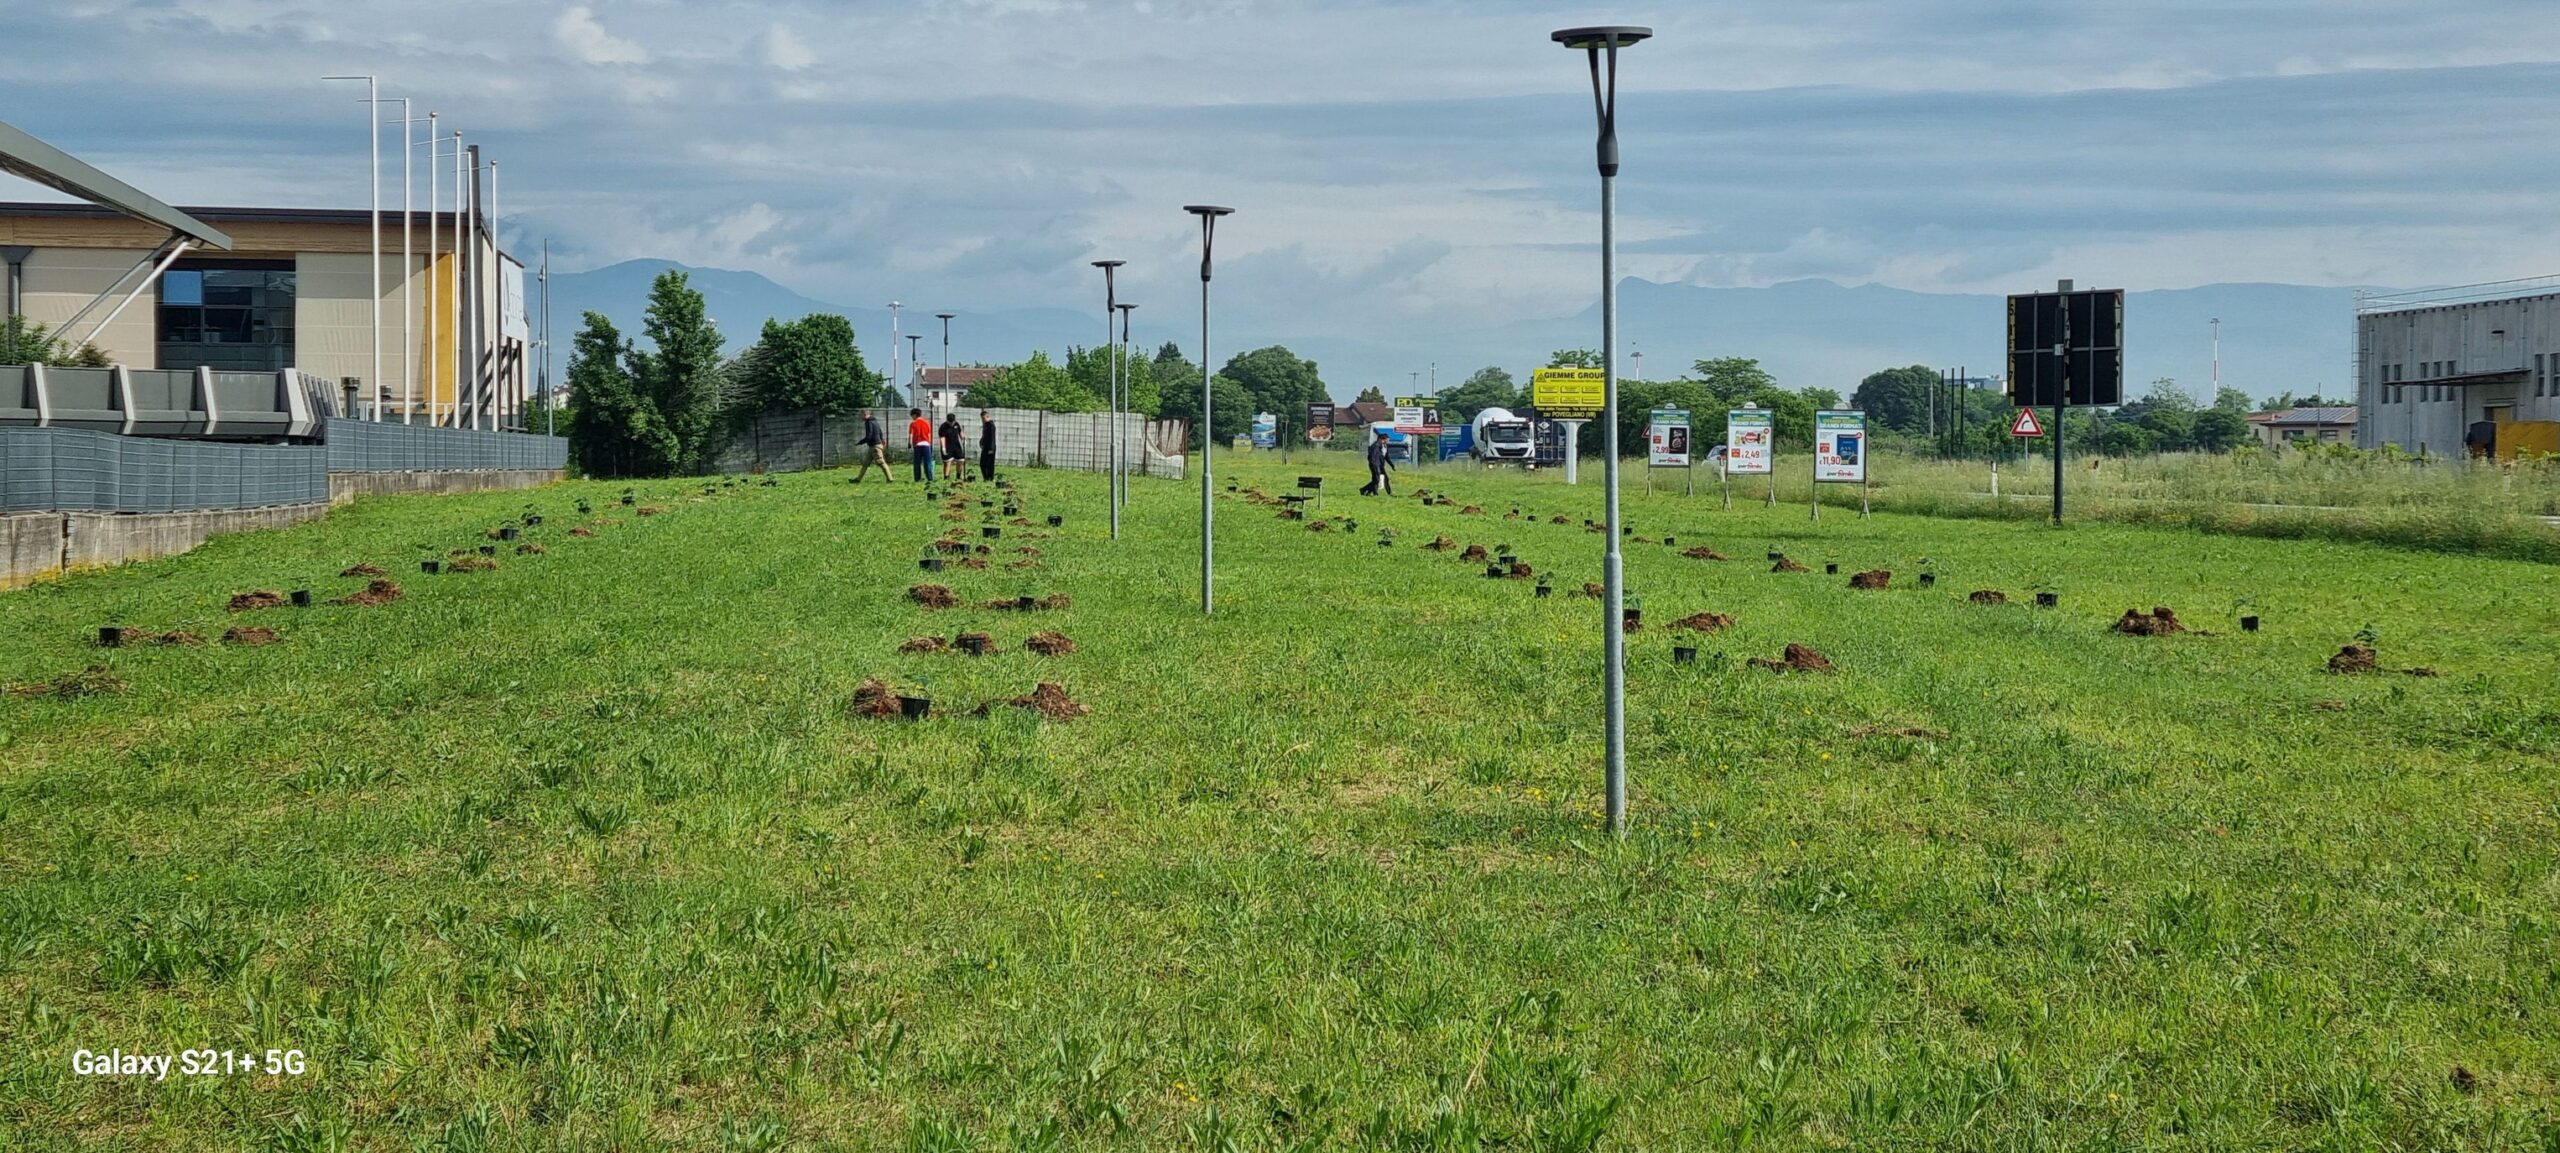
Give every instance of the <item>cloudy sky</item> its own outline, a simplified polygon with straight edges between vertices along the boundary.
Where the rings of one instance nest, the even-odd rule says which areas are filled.
[[[1369,338],[1578,313],[1597,288],[1592,112],[1582,60],[1547,42],[1552,27],[1603,20],[1652,23],[1660,35],[1624,60],[1623,271],[1651,279],[1723,286],[1817,277],[1930,291],[2014,291],[2062,277],[2139,289],[2234,281],[2414,285],[2560,273],[2560,15],[2544,0],[2151,0],[2120,5],[2013,0],[1734,0],[1590,7],[1509,0],[683,0],[449,0],[435,5],[302,0],[0,0],[0,115],[179,203],[363,204],[363,113],[324,73],[375,72],[501,161],[510,232],[576,269],[642,256],[757,271],[822,300],[986,309],[1091,305],[1093,257],[1127,258],[1131,299],[1192,300],[1198,236],[1179,206],[1209,200],[1239,207],[1220,233],[1220,295],[1274,338],[1319,331]]]

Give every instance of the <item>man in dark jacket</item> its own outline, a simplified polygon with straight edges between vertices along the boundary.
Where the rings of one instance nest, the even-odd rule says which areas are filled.
[[[859,484],[866,478],[871,468],[877,467],[886,481],[895,482],[885,458],[885,432],[876,414],[866,410],[864,416],[863,437],[857,446],[863,450],[863,460],[852,483]]]
[[[995,479],[996,461],[996,424],[987,410],[981,409],[981,427],[979,441],[979,464],[982,480],[991,481]]]
[[[955,478],[966,466],[966,448],[962,426],[955,411],[947,414],[938,430],[941,440],[943,476],[946,480]]]
[[[1364,495],[1392,495],[1389,476],[1392,466],[1388,444],[1388,432],[1378,431],[1368,449],[1367,458],[1371,476],[1370,483],[1359,491]]]

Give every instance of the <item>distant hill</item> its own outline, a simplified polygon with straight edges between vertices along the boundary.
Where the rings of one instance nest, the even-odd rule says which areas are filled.
[[[1697,359],[1728,355],[1757,356],[1787,387],[1824,386],[1846,394],[1869,372],[1900,365],[1964,366],[1980,377],[2000,375],[2005,329],[2003,297],[1985,294],[1936,294],[1810,279],[1754,288],[1702,287],[1627,279],[1620,288],[1621,350],[1643,350],[1647,377],[1677,376]],[[2201,398],[2211,390],[2211,319],[2222,318],[2223,381],[2262,399],[2283,392],[2352,393],[2353,289],[2276,284],[2224,284],[2130,293],[2127,305],[2127,393],[2139,396],[2155,378],[2171,377]],[[1347,400],[1367,385],[1399,393],[1436,360],[1442,387],[1453,386],[1479,367],[1500,364],[1522,380],[1554,349],[1600,345],[1597,304],[1577,315],[1447,333],[1407,330],[1373,339],[1263,329],[1242,315],[1220,337],[1222,354],[1279,342],[1317,361],[1337,399]],[[648,288],[660,271],[685,268],[735,350],[754,339],[764,320],[831,311],[853,320],[868,363],[885,369],[890,341],[887,308],[842,306],[799,294],[753,272],[690,268],[662,260],[638,260],[552,278],[554,316],[564,349],[582,311],[601,311],[628,334],[638,334]],[[1099,315],[1064,308],[959,313],[951,328],[954,363],[1012,363],[1041,348],[1057,355],[1070,345],[1091,345],[1101,335]],[[902,313],[902,331],[923,334],[926,363],[941,363],[941,328],[927,307]],[[1161,330],[1137,332],[1139,346],[1150,351],[1167,337]]]

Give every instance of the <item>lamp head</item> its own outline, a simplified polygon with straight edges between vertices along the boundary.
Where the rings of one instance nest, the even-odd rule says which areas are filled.
[[[1188,213],[1211,218],[1232,214],[1234,210],[1230,207],[1207,205],[1187,205],[1184,210]]]
[[[956,313],[943,312],[935,314],[937,318],[946,321],[956,318]]]
[[[1554,41],[1570,49],[1582,50],[1609,47],[1625,47],[1652,37],[1652,28],[1640,26],[1592,26],[1559,30],[1550,35]]]
[[[1089,263],[1094,267],[1108,269],[1114,269],[1125,266],[1126,262],[1119,260],[1096,260]]]

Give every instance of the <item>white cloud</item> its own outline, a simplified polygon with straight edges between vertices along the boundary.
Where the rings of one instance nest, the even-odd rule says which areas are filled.
[[[563,11],[553,25],[554,38],[578,60],[593,65],[648,63],[649,54],[636,42],[614,36],[605,30],[588,6],[578,5]]]
[[[786,25],[778,22],[769,26],[764,39],[764,54],[766,62],[773,67],[788,72],[804,71],[817,63],[817,54],[803,39]]]

